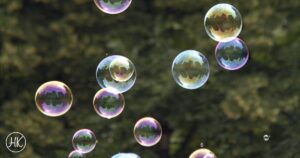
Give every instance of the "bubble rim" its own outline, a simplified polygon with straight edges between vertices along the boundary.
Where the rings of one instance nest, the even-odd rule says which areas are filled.
[[[71,158],[71,155],[76,152],[80,154],[81,154],[81,156],[82,158],[86,158],[85,154],[81,152],[78,150],[73,150],[73,151],[69,153],[68,158]]]
[[[189,158],[195,158],[194,154],[195,155],[199,152],[201,151],[199,150],[203,150],[205,152],[211,153],[215,156],[213,157],[216,158],[218,157],[214,154],[216,153],[214,153],[210,150],[206,148],[201,148],[196,150],[190,154]],[[203,157],[205,158],[205,156]]]
[[[108,12],[108,11],[104,9],[99,6],[97,1],[100,1],[98,0],[93,0],[94,2],[94,3],[98,9],[107,14],[114,15],[122,13],[127,10],[130,6],[132,2],[132,0],[127,0],[129,1],[127,5],[125,6],[127,7],[125,7],[119,11],[112,12]]]
[[[95,149],[97,142],[98,142],[95,134],[94,133],[94,132],[89,129],[85,128],[81,129],[80,129],[75,132],[72,138],[72,145],[74,149],[84,154],[89,153]],[[76,136],[81,132],[83,131],[86,131],[90,133],[91,133],[91,134],[95,139],[95,143],[90,150],[86,151],[83,151],[74,145],[75,136]]]

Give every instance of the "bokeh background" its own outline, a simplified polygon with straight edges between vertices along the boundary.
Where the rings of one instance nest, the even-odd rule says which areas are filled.
[[[185,0],[135,0],[127,11],[118,15],[107,15],[98,10],[92,0],[0,0],[0,7],[0,158],[65,158],[72,149],[71,138],[78,129],[89,128],[95,132],[99,142],[94,151],[87,155],[88,158],[108,158],[119,152],[135,152],[143,158],[186,158],[203,143],[205,147],[210,149],[220,158],[251,158],[255,157],[266,158],[299,158],[300,134],[300,104],[300,39],[299,0],[253,0],[249,1]],[[214,47],[218,44],[207,36],[203,25],[204,17],[207,10],[218,2],[227,2],[237,7],[243,17],[243,29],[240,36],[248,45],[250,52],[250,59],[246,66],[237,71],[227,71],[220,68],[214,59]],[[124,94],[126,101],[126,108],[119,117],[109,120],[100,117],[93,111],[92,102],[94,94],[100,89],[95,78],[96,65],[104,58],[113,54],[124,55],[133,61],[137,69],[137,81],[133,88]],[[187,49],[196,49],[208,57],[211,67],[211,74],[209,80],[202,88],[190,91],[182,88],[174,82],[171,73],[171,63],[178,53]],[[38,111],[34,102],[35,91],[43,83],[51,80],[63,81],[72,89],[75,101],[72,108],[66,115],[56,118],[47,117]],[[145,148],[136,143],[133,136],[133,126],[138,119],[145,116],[155,117],[162,125],[164,134],[160,143],[150,148]],[[5,137],[12,131],[19,131],[27,137],[27,148],[19,154],[12,154],[5,148]],[[264,134],[272,136],[267,143],[263,139]]]

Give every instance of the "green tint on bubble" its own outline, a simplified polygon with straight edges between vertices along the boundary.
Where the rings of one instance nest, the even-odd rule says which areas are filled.
[[[195,89],[199,88],[205,84],[209,77],[209,74],[210,70],[208,61],[206,57],[201,53],[197,51],[193,50],[186,50],[177,55],[173,62],[172,67],[172,73],[173,77],[177,84],[184,88],[189,89]]]
[[[236,38],[240,33],[242,29],[242,19],[241,15],[237,9],[233,6],[229,4],[222,3],[216,5],[209,9],[205,16],[204,23],[205,29],[208,35],[214,40],[220,42],[227,42]]]
[[[111,63],[109,67],[109,71],[111,75],[111,77],[115,80],[120,82],[124,82],[130,79],[134,73],[135,69],[134,65],[133,64],[128,58],[122,57],[117,57],[119,58],[115,58]]]
[[[92,151],[95,147],[97,142],[95,134],[90,130],[88,129],[80,129],[82,130],[78,130],[73,136],[72,142],[74,149],[82,153],[88,153]]]

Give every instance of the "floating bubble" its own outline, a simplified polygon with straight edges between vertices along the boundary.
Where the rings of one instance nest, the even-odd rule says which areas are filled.
[[[220,42],[226,42],[232,40],[237,37],[240,33],[242,29],[242,19],[241,15],[237,9],[233,6],[229,4],[222,3],[216,5],[209,9],[205,16],[204,23],[207,34],[213,39]]]
[[[110,119],[115,117],[122,113],[123,110],[125,105],[125,101],[123,95],[117,91],[111,88],[105,88],[100,90],[95,94],[93,102],[94,108],[97,114],[101,116],[102,117]]]
[[[237,38],[228,42],[220,42],[216,47],[215,52],[215,56],[217,61],[219,65],[225,69],[230,70],[235,70],[239,69],[244,66],[247,62],[249,57],[249,52],[247,46],[241,39]]]
[[[39,111],[48,116],[54,117],[63,115],[64,114],[69,111],[72,105],[73,100],[73,96],[71,91],[69,87],[65,84],[61,82],[57,81],[51,81],[45,83],[40,86],[36,92],[35,97],[35,101],[36,105],[39,110]]]
[[[115,59],[111,62],[111,63],[109,67],[109,71],[113,79],[117,81],[122,82],[129,80],[134,73],[135,69],[133,63],[127,58],[123,57],[119,57]]]
[[[135,124],[134,129],[134,136],[136,140],[140,145],[148,147],[152,146],[156,144],[160,141],[162,134],[162,130],[161,126],[159,122],[153,118],[149,117],[146,117],[141,119]]]
[[[133,0],[94,0],[95,3],[98,8],[102,11],[108,14],[118,14],[124,12],[130,5],[132,1]]]
[[[263,136],[264,141],[267,141],[265,142],[269,141],[270,137],[270,135],[267,135],[267,134]]]
[[[200,149],[199,149],[193,152],[189,157],[190,158],[217,158],[213,152],[208,149],[202,148]]]
[[[177,55],[173,62],[172,67],[172,72],[174,80],[182,87],[188,89],[196,89],[204,85],[208,79],[210,70],[208,61],[206,57],[201,53],[197,51],[193,50],[186,50]]]
[[[73,151],[69,154],[68,158],[85,158],[85,155],[82,153],[76,150]]]
[[[136,154],[132,153],[121,153],[117,154],[111,157],[114,158],[139,158],[141,157]]]
[[[112,88],[116,90],[120,93],[122,93],[128,91],[134,84],[136,80],[136,72],[135,67],[131,61],[127,58],[123,56],[117,55],[112,55],[114,56],[109,56],[103,59],[98,65],[96,71],[96,78],[99,85],[103,88]],[[122,74],[114,71],[115,70],[114,65],[118,65],[119,61],[122,61],[125,60],[129,62],[131,66],[130,67],[130,72],[131,72],[131,69],[133,69],[133,73],[131,75],[131,73],[128,73],[125,78],[128,78],[127,80],[123,81],[117,80],[116,76],[122,76]],[[129,76],[130,76],[129,79],[128,76]],[[116,62],[115,64],[113,63]]]
[[[84,153],[88,153],[92,151],[95,147],[97,142],[96,137],[92,131],[88,129],[81,129],[76,132],[73,137],[72,142],[74,149],[78,151],[79,152]]]

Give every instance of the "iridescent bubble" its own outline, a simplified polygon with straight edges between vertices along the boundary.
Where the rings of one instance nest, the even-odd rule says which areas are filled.
[[[133,0],[94,0],[95,3],[98,8],[102,11],[108,14],[118,14],[124,12],[130,5],[132,1]]]
[[[131,63],[132,63],[128,58],[118,55],[112,55],[114,56],[109,56],[103,59],[98,65],[96,71],[96,78],[99,85],[103,88],[112,88],[116,90],[120,93],[122,93],[128,91],[134,84],[136,80],[136,71],[134,65],[132,64],[133,66],[133,74],[131,75],[125,75],[131,77],[125,81],[120,81],[113,79],[117,77],[113,77],[112,74],[118,74],[110,71],[113,71],[113,65],[111,68],[111,64],[113,61],[124,60],[124,58],[130,62]]]
[[[270,135],[265,134],[263,137],[264,141],[267,141],[265,142],[269,141],[270,137]]]
[[[240,33],[242,29],[242,19],[241,15],[237,9],[233,6],[229,4],[222,3],[216,5],[209,9],[205,16],[204,23],[207,34],[213,39],[220,42],[226,42],[232,40],[237,37]]]
[[[115,58],[111,63],[109,67],[109,71],[113,79],[117,81],[122,82],[129,80],[134,73],[135,69],[134,65],[128,58],[122,57],[117,57],[119,58]]]
[[[76,150],[73,151],[69,154],[68,158],[85,158],[85,155],[82,153]]]
[[[190,158],[217,158],[213,152],[208,149],[202,148],[200,149],[199,149],[193,152],[189,157]]]
[[[230,70],[235,70],[239,69],[244,66],[247,62],[249,57],[249,52],[247,46],[241,39],[237,38],[233,40],[228,42],[220,42],[216,47],[215,52],[215,56],[217,61],[219,65],[225,69]]]
[[[136,154],[132,153],[121,153],[117,154],[111,157],[114,158],[139,158],[141,157]]]
[[[96,137],[92,131],[88,129],[81,129],[76,132],[73,137],[72,142],[74,149],[82,153],[88,153],[92,151],[95,147],[97,142]]]
[[[208,79],[210,70],[208,61],[206,57],[201,53],[197,51],[193,50],[186,50],[177,55],[173,62],[172,67],[172,72],[174,80],[182,87],[188,89],[196,89],[204,85]]]
[[[63,115],[64,114],[69,111],[72,105],[73,100],[73,96],[71,91],[69,87],[65,84],[61,82],[57,81],[51,81],[45,83],[40,86],[36,92],[35,97],[35,101],[36,105],[39,110],[39,111],[48,116],[54,117]]]
[[[140,145],[148,147],[152,146],[156,144],[160,141],[162,134],[162,130],[161,126],[159,122],[153,118],[149,117],[146,117],[141,119],[135,124],[134,131],[134,136],[136,140]]]
[[[93,102],[94,108],[97,114],[105,118],[110,119],[115,117],[122,113],[123,110],[125,105],[125,101],[123,95],[117,91],[111,88],[105,88],[100,90],[95,94]]]

